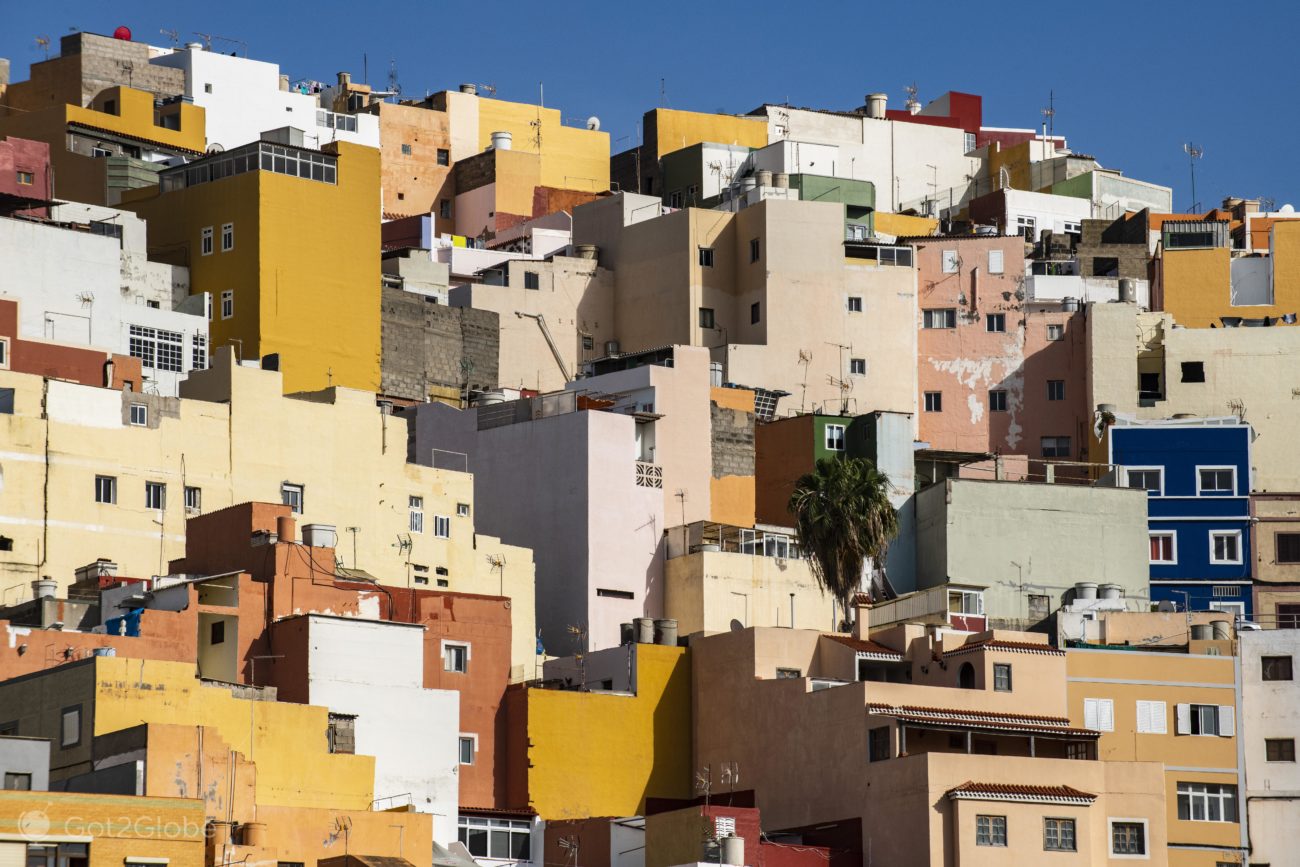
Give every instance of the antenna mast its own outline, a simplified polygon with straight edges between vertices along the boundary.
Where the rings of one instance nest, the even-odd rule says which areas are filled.
[[[1189,165],[1191,184],[1191,195],[1192,201],[1189,209],[1189,213],[1195,213],[1200,211],[1200,204],[1196,197],[1195,178],[1195,166],[1196,160],[1201,159],[1204,155],[1204,149],[1190,142],[1186,142],[1183,146],[1184,151],[1189,155]]]

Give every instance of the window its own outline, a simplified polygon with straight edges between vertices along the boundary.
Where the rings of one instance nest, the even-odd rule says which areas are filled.
[[[356,718],[354,715],[330,713],[327,720],[327,740],[330,754],[355,754],[355,722]]]
[[[1032,241],[1036,240],[1036,217],[1017,216],[1017,234],[1021,235],[1028,240]]]
[[[1067,458],[1071,455],[1070,442],[1070,437],[1061,437],[1042,437],[1040,440],[1041,456],[1046,457],[1056,457]]]
[[[751,324],[758,324],[761,320],[761,302],[755,302],[751,304],[750,313],[750,318]]]
[[[985,317],[986,331],[994,333],[1004,333],[1006,329],[1005,314],[989,314]]]
[[[961,264],[961,260],[956,250],[943,250],[941,255],[942,257],[942,269],[943,273],[957,273]]]
[[[1198,467],[1198,486],[1197,491],[1198,495],[1207,494],[1225,494],[1230,495],[1235,492],[1235,479],[1236,469],[1232,467]]]
[[[304,509],[304,486],[299,484],[284,482],[281,488],[281,500],[282,504],[290,506],[292,514],[302,514]]]
[[[1293,564],[1300,563],[1300,533],[1293,533],[1279,532],[1275,534],[1276,562],[1280,564]]]
[[[1127,481],[1127,487],[1145,490],[1149,493],[1159,495],[1163,493],[1163,469],[1158,467],[1130,467],[1126,469]]]
[[[16,180],[18,185],[27,185],[29,186],[34,184],[34,176],[32,172],[19,170],[16,173]]]
[[[452,214],[452,207],[450,199],[440,199],[439,210],[439,216],[443,219],[450,219]]]
[[[861,358],[850,358],[850,368],[849,373],[852,375],[866,375],[867,369],[867,364],[865,359]]]
[[[434,536],[438,538],[450,538],[450,517],[439,515],[434,515]]]
[[[413,533],[423,533],[423,522],[424,524],[423,499],[421,496],[408,496],[409,518],[409,530]]]
[[[1044,819],[1044,851],[1068,851],[1072,852],[1076,850],[1076,824],[1074,819],[1049,817]]]
[[[1118,856],[1146,856],[1146,821],[1127,821],[1111,820],[1111,854]]]
[[[234,295],[233,290],[224,290],[221,294],[220,304],[221,306],[221,319],[227,320],[233,317],[234,311]]]
[[[65,748],[76,746],[81,742],[81,704],[62,709],[61,720],[60,747]]]
[[[1028,607],[1029,619],[1032,621],[1040,621],[1048,617],[1051,612],[1051,596],[1043,594],[1028,594]]]
[[[994,691],[1012,691],[1012,666],[1009,664],[994,664],[993,668],[994,680]]]
[[[437,165],[442,166],[448,166],[450,163],[450,155],[448,149],[438,148],[436,156]]]
[[[776,670],[776,679],[798,679],[802,677],[801,669],[795,668],[784,668],[778,667]]]
[[[528,861],[531,857],[531,833],[528,820],[489,819],[462,815],[459,819],[458,838],[473,857],[480,858],[490,858],[503,860]]]
[[[1266,749],[1266,762],[1295,762],[1295,742],[1293,738],[1283,739],[1266,739],[1265,743]]]
[[[879,247],[874,249],[879,265],[884,266],[911,267],[912,261],[912,247]]]
[[[5,772],[4,777],[4,784],[3,789],[11,791],[30,791],[32,782],[30,773]]]
[[[117,481],[115,477],[97,475],[95,478],[95,502],[103,504],[116,504],[117,498]]]
[[[698,309],[698,324],[701,329],[715,329],[715,320],[714,309],[702,307]]]
[[[114,151],[104,146],[92,146],[92,158],[110,157],[114,155]]]
[[[1004,251],[1000,250],[988,250],[988,270],[990,274],[1004,274]]]
[[[470,513],[470,505],[466,503],[458,503],[456,509],[457,517],[469,517]]]
[[[1007,412],[1007,391],[998,389],[1000,390],[990,390],[988,394],[989,411],[993,412]]]
[[[968,153],[976,149],[977,145],[977,137],[975,133],[965,132],[963,142],[964,152]]]
[[[607,598],[612,598],[624,600],[634,600],[635,594],[631,591],[602,588],[598,588],[596,594],[598,597]]]
[[[891,730],[889,726],[873,727],[869,733],[869,761],[873,762],[891,759]]]
[[[1149,562],[1153,564],[1177,564],[1176,547],[1176,534],[1172,532],[1155,532],[1149,534],[1149,543],[1150,547]]]
[[[958,674],[958,686],[962,689],[975,689],[976,685],[975,680],[975,670],[973,664],[969,662],[964,662],[960,668]]]
[[[0,338],[0,369],[9,369],[9,338]]]
[[[863,312],[863,300],[861,296],[851,296],[847,298],[847,310],[852,313],[855,312],[859,313]]]
[[[233,223],[227,223],[222,225],[221,232],[221,252],[227,252],[233,250],[234,246],[234,230]]]
[[[201,229],[201,255],[207,256],[213,254],[213,247],[214,231],[213,227],[209,226]]]
[[[1092,730],[1106,732],[1114,732],[1113,699],[1085,698],[1084,703],[1084,727]]]
[[[827,451],[845,451],[845,426],[837,424],[826,424],[824,430],[824,445]]]
[[[1181,783],[1177,785],[1178,809],[1178,819],[1186,821],[1237,822],[1236,786],[1202,783]]]
[[[1177,704],[1176,709],[1177,734],[1182,735],[1215,736],[1230,737],[1235,734],[1235,711],[1233,706],[1224,705],[1190,704]]]
[[[700,267],[714,267],[714,249],[706,247],[698,247],[698,260]]]
[[[1065,382],[1062,380],[1047,380],[1047,399],[1050,401],[1061,401],[1065,399]]]
[[[1090,760],[1090,755],[1089,744],[1085,742],[1067,742],[1066,747],[1066,758],[1070,760]]]
[[[210,644],[215,645],[221,644],[225,642],[225,621],[221,620],[215,620],[210,625]]]
[[[147,509],[164,510],[166,506],[166,486],[164,483],[152,482],[145,482],[145,506]]]
[[[477,745],[475,736],[459,736],[459,763],[463,765],[470,765],[474,764]]]
[[[1185,383],[1201,383],[1205,382],[1204,362],[1196,361],[1194,362],[1181,362],[1181,381]]]
[[[1214,564],[1242,564],[1241,547],[1241,531],[1210,531],[1211,555],[1210,562]]]
[[[928,391],[924,393],[924,410],[927,412],[942,412],[942,392],[934,391]]]
[[[983,846],[1005,847],[1007,843],[1006,828],[1006,816],[977,815],[976,820],[976,845]]]
[[[1046,327],[1046,339],[1053,342],[1062,340],[1064,335],[1064,326],[1059,324],[1048,324]]]
[[[530,290],[540,290],[540,275],[536,272],[524,271],[524,288]]]
[[[749,248],[750,252],[750,262],[755,263],[759,261],[761,250],[760,239],[756,238],[750,240]]]
[[[201,370],[206,369],[208,364],[207,349],[207,339],[205,335],[199,334],[195,334],[192,339],[191,360],[191,370]]]
[[[185,511],[187,515],[196,515],[201,513],[201,488],[193,486],[185,486],[183,490],[184,502]]]
[[[466,673],[469,655],[469,646],[464,644],[444,642],[443,646],[444,664],[444,672]]]
[[[413,576],[414,583],[426,586],[429,582],[428,571],[428,565],[412,564]]]
[[[956,309],[949,308],[947,309],[928,309],[923,311],[923,320],[922,327],[926,329],[947,329],[956,327]]]
[[[400,147],[402,155],[412,155],[412,146],[407,143],[403,143]]]
[[[1293,677],[1292,656],[1265,656],[1261,658],[1262,670],[1262,680],[1267,681],[1291,681]]]
[[[1136,724],[1138,733],[1167,734],[1167,704],[1163,701],[1150,701],[1138,700],[1136,704]]]
[[[183,354],[184,338],[182,333],[149,327],[129,325],[129,355],[140,359],[143,367],[180,373],[183,369]]]

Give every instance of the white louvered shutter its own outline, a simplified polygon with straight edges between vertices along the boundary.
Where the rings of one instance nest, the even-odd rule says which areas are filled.
[[[1167,734],[1167,705],[1165,701],[1148,701],[1149,711],[1149,722],[1151,726],[1149,732],[1157,734]]]
[[[1176,733],[1182,735],[1187,735],[1191,734],[1191,708],[1190,704],[1181,703],[1176,705]]]
[[[1105,732],[1114,732],[1113,700],[1109,699],[1103,699],[1098,701],[1098,730]]]
[[[1235,708],[1232,706],[1219,706],[1218,711],[1218,732],[1220,736],[1231,737],[1235,735]]]
[[[1097,699],[1084,699],[1084,727],[1093,730],[1097,730]]]

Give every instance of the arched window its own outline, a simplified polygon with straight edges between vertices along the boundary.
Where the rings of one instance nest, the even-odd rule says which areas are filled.
[[[958,676],[959,682],[959,687],[965,689],[975,689],[976,685],[975,680],[975,671],[974,667],[970,662],[962,663]]]

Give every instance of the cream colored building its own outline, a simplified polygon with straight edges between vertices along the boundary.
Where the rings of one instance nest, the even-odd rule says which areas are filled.
[[[377,408],[373,394],[344,388],[284,396],[280,373],[235,364],[231,350],[222,349],[209,370],[195,372],[183,383],[181,399],[103,389],[0,371],[0,387],[14,390],[14,413],[0,416],[0,432],[6,445],[0,455],[0,533],[12,540],[10,550],[0,551],[0,582],[10,603],[30,593],[26,583],[41,574],[68,585],[77,568],[103,558],[119,564],[119,575],[134,577],[167,574],[169,561],[183,556],[187,516],[249,501],[292,502],[299,525],[330,523],[336,529],[338,566],[361,569],[387,585],[428,587],[507,596],[522,603],[512,609],[516,663],[533,660],[533,553],[475,533],[473,479],[469,474],[407,463],[407,423]]]
[[[1134,304],[1113,303],[1088,305],[1088,389],[1091,408],[1108,403],[1115,414],[1144,419],[1170,418],[1185,413],[1208,418],[1236,414],[1253,427],[1258,437],[1252,444],[1253,490],[1289,492],[1300,490],[1300,463],[1294,459],[1294,433],[1300,426],[1300,401],[1295,397],[1300,384],[1296,359],[1300,354],[1300,329],[1282,326],[1269,328],[1183,328],[1166,312],[1140,312]],[[1106,455],[1105,445],[1092,438],[1089,454]]]

